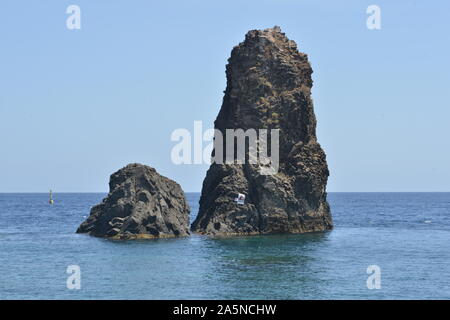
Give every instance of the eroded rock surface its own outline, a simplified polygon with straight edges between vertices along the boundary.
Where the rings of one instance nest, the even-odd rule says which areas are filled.
[[[329,206],[326,199],[326,185],[329,174],[325,154],[316,138],[316,123],[311,96],[312,78],[312,70],[306,54],[299,52],[295,42],[288,39],[278,26],[267,30],[252,30],[245,36],[245,41],[234,48],[226,68],[227,86],[222,106],[215,122],[215,128],[222,132],[226,144],[226,129],[279,129],[279,168],[277,173],[272,175],[262,175],[258,164],[212,164],[203,183],[199,213],[192,226],[192,230],[199,233],[218,236],[284,233],[299,233],[328,230],[332,228],[332,220]],[[245,204],[236,203],[235,198],[239,193],[246,195]]]
[[[87,233],[99,237],[108,237],[121,239],[140,238],[161,238],[189,236],[189,215],[190,209],[180,186],[175,182],[158,174],[154,168],[138,164],[130,164],[111,175],[109,186],[110,192],[103,202],[93,207],[89,217],[78,228],[77,233]]]

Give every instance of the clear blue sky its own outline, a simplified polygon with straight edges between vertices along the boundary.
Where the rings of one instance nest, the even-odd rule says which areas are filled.
[[[328,191],[450,191],[450,17],[450,3],[446,1],[346,0],[342,1],[294,0],[248,0],[108,1],[104,0],[40,1],[2,0],[0,4],[0,192],[45,192],[51,188],[58,192],[105,192],[110,174],[130,162],[139,162],[153,166],[161,173],[179,182],[186,191],[199,191],[208,165],[173,165],[170,160],[171,132],[177,128],[193,129],[193,120],[201,120],[210,128],[220,107],[226,83],[225,64],[233,46],[242,41],[247,30],[278,26],[308,54],[314,70],[313,96],[318,123],[318,137],[327,154],[331,174]],[[382,30],[366,29],[366,7],[371,4],[380,5],[382,17]],[[67,30],[65,9],[73,3],[81,7],[81,30]]]

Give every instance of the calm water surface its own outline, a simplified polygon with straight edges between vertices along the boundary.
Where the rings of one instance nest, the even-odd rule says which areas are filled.
[[[329,197],[336,229],[326,233],[286,236],[265,236],[225,239],[211,239],[197,235],[184,239],[137,241],[111,241],[73,233],[87,216],[91,206],[101,201],[105,194],[54,194],[56,205],[48,205],[48,194],[0,194],[0,299],[7,299],[368,299],[426,299],[437,298],[450,299],[450,193],[330,193]],[[366,270],[369,265],[378,265],[381,269],[381,290],[368,290],[366,284],[367,276]],[[68,290],[66,286],[68,265],[78,265],[81,269],[81,290]],[[197,213],[199,194],[190,192],[187,196],[192,209],[191,222]]]

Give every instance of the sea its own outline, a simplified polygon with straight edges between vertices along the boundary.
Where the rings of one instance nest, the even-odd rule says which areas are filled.
[[[0,299],[450,299],[450,193],[329,193],[328,198],[332,211],[335,227],[332,231],[321,233],[241,237],[222,239],[214,239],[198,235],[178,239],[115,241],[75,233],[78,226],[88,215],[91,207],[101,201],[105,194],[97,193],[57,193],[53,195],[56,204],[48,205],[48,194],[0,194]],[[187,198],[191,207],[191,222],[196,217],[200,193],[187,193]]]

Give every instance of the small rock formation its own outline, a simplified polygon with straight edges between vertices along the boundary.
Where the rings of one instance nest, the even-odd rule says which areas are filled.
[[[316,123],[311,96],[312,78],[312,70],[306,54],[299,52],[295,42],[288,39],[278,26],[267,30],[253,30],[247,33],[245,41],[233,49],[226,68],[227,84],[222,106],[215,122],[215,128],[222,132],[224,145],[226,142],[226,129],[279,129],[279,169],[275,175],[262,175],[258,164],[226,164],[212,163],[203,182],[199,213],[191,228],[194,232],[216,236],[269,234],[282,233],[302,233],[332,229],[332,220],[329,206],[326,199],[326,185],[329,174],[325,154],[316,139]],[[241,199],[245,196],[245,202]]]
[[[94,236],[120,239],[180,237],[189,235],[189,215],[190,209],[180,186],[175,182],[158,174],[154,168],[138,164],[130,164],[111,175],[109,184],[110,192],[103,202],[93,207],[89,217],[78,228],[77,233],[87,233]]]

